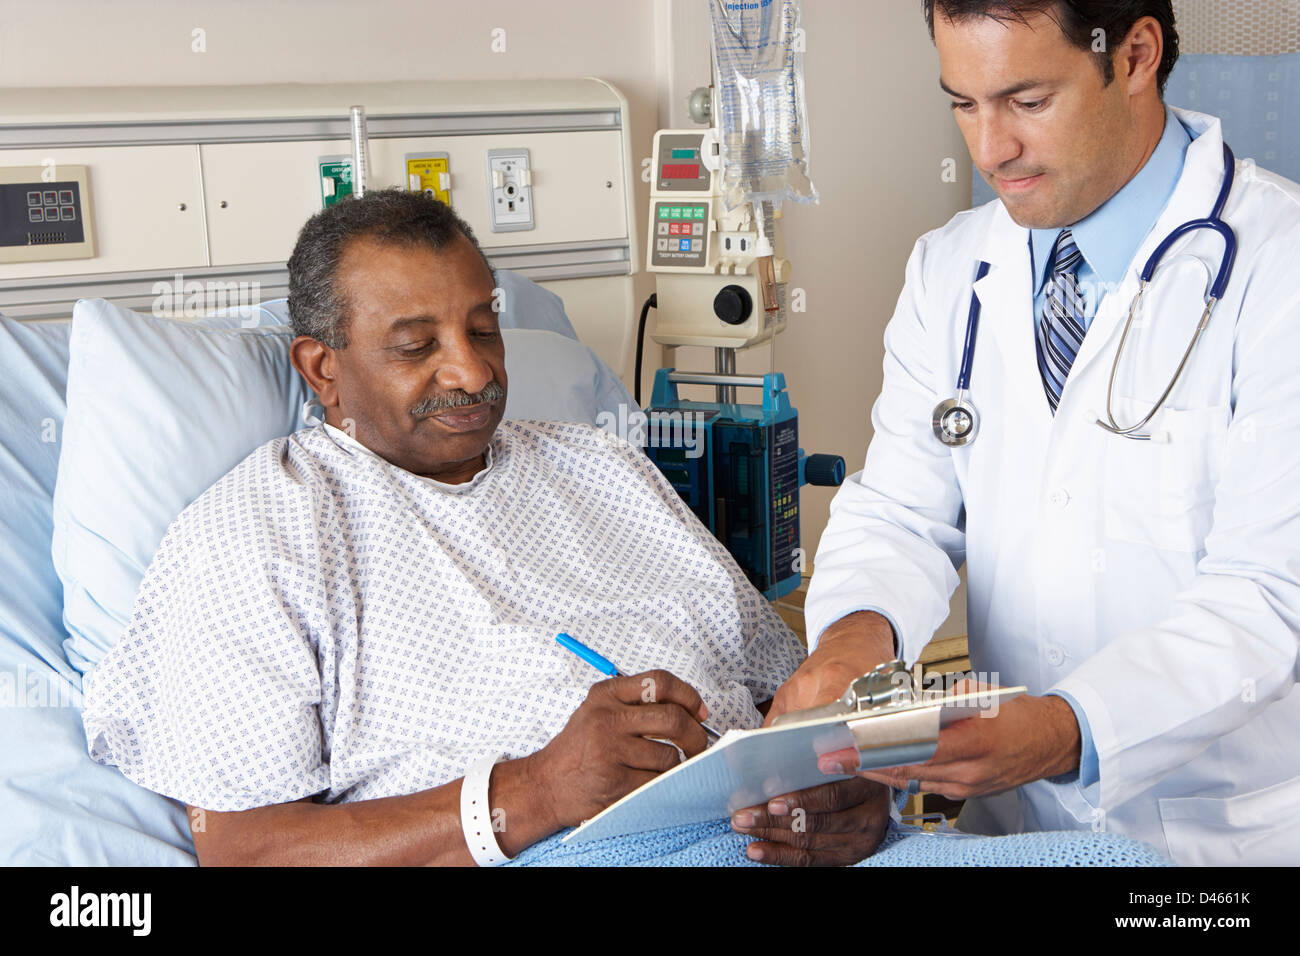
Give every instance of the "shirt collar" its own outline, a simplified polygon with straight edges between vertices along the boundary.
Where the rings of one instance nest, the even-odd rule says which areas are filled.
[[[408,472],[421,481],[439,490],[455,494],[463,494],[477,487],[485,476],[492,470],[495,462],[494,448],[496,441],[495,435],[484,452],[485,466],[468,481],[460,484],[446,483],[429,477]],[[396,467],[372,450],[358,441],[346,432],[327,423],[322,423],[327,435],[345,450],[359,451],[392,467]]]
[[[1099,208],[1070,228],[1074,240],[1085,260],[1101,281],[1113,288],[1120,284],[1135,253],[1169,201],[1181,176],[1186,152],[1191,142],[1190,135],[1172,111],[1167,108],[1165,130],[1156,149],[1141,170],[1118,192]],[[1061,229],[1032,229],[1030,235],[1035,281],[1035,296],[1040,292],[1047,278],[1048,263]]]

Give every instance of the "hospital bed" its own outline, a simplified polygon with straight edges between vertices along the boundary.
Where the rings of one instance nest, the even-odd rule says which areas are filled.
[[[373,165],[377,170],[428,160],[435,145],[451,167],[452,202],[476,230],[502,286],[509,389],[506,417],[596,422],[603,411],[621,422],[634,400],[619,380],[631,354],[632,264],[638,261],[626,103],[607,83],[588,80],[496,84],[381,84],[337,90],[300,87],[0,92],[0,164],[26,174],[48,162],[81,177],[68,205],[61,189],[43,206],[94,217],[94,235],[63,258],[0,260],[0,371],[0,864],[193,865],[185,808],[88,759],[80,714],[82,680],[122,632],[139,583],[168,524],[189,502],[257,446],[311,421],[308,390],[288,363],[284,260],[299,225],[325,199],[317,172],[330,171],[346,123],[324,110],[354,96],[372,109]],[[872,864],[955,862],[1159,863],[1150,850],[1108,834],[1038,834],[992,840],[954,837],[941,843],[913,828],[895,827]],[[523,863],[743,863],[743,839],[722,822],[577,850],[550,839],[523,854]],[[494,233],[483,214],[494,178],[481,163],[487,147],[522,150],[538,168],[536,230]],[[164,317],[155,300],[160,280],[176,294],[192,280],[247,283],[261,290],[254,300],[182,321]],[[564,300],[538,282],[562,284]]]
[[[0,864],[189,866],[196,863],[184,805],[135,785],[114,768],[90,761],[80,718],[81,681],[113,642],[128,618],[137,585],[173,515],[255,446],[297,428],[311,413],[304,386],[289,365],[284,300],[220,312],[189,323],[133,313],[103,300],[82,300],[75,304],[72,321],[22,324],[0,316],[0,488],[0,538],[5,542],[0,579]],[[632,399],[611,369],[575,338],[558,297],[505,270],[497,275],[514,307],[502,314],[510,386],[506,416],[588,422]],[[1029,834],[991,839],[935,834],[895,824],[869,865],[1029,863],[1159,865],[1163,859],[1141,844],[1110,834]],[[554,837],[520,854],[522,865],[744,865],[743,838],[721,821],[573,848]]]

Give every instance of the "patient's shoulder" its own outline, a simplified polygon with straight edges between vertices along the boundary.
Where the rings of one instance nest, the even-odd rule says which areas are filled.
[[[183,532],[191,542],[202,544],[206,540],[282,532],[285,524],[311,519],[320,509],[320,499],[327,494],[319,453],[312,448],[311,428],[271,440],[257,447],[187,506],[168,529],[169,538]]]

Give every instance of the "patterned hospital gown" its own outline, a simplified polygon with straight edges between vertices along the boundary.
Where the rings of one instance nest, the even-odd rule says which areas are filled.
[[[648,459],[636,448],[586,425],[506,421],[496,431],[487,467],[466,485],[445,485],[395,467],[324,424],[264,444],[189,506],[172,524],[142,582],[129,627],[87,680],[83,718],[91,756],[153,791],[213,811],[236,811],[313,796],[330,803],[411,793],[454,781],[480,756],[527,756],[555,738],[601,674],[554,642],[562,630],[589,644],[629,674],[663,667],[698,689],[718,730],[761,724],[755,703],[770,698],[803,659],[803,647]]]

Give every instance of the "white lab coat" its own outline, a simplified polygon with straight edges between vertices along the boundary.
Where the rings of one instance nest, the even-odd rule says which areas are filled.
[[[1099,757],[1100,784],[1040,780],[1003,794],[969,801],[960,824],[979,833],[1102,828],[1148,842],[1182,864],[1300,864],[1300,693],[1295,689],[1300,621],[1300,186],[1241,161],[1224,216],[1241,245],[1231,282],[1175,390],[1151,426],[1169,440],[1143,443],[1111,435],[1093,423],[1104,414],[1108,378],[1140,270],[1159,241],[1181,222],[1209,215],[1223,178],[1222,133],[1217,118],[1177,111],[1193,138],[1175,194],[1131,264],[1123,287],[1102,299],[1052,418],[1036,363],[1028,235],[997,201],[962,214],[916,243],[895,314],[885,334],[884,388],[872,411],[874,434],[864,467],[838,491],[817,555],[806,610],[810,636],[855,609],[877,607],[894,621],[907,662],[912,664],[945,618],[963,559],[968,570],[968,628],[972,668],[1038,695],[1056,687],[1073,695],[1087,716]],[[1145,322],[1131,332],[1115,387],[1116,418],[1124,426],[1139,420],[1164,390],[1203,311],[1203,298],[1224,247],[1220,238],[1202,229],[1175,244],[1148,290]],[[977,261],[989,261],[990,273],[974,287],[983,306],[970,390],[982,424],[973,444],[949,450],[931,432],[931,409],[954,394]]]

